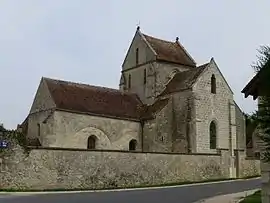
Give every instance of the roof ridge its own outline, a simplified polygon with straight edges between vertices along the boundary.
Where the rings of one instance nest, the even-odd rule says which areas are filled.
[[[190,69],[185,71],[177,72],[168,82],[165,86],[164,88],[159,95],[160,96],[165,96],[165,95],[186,90],[192,88],[192,87],[196,81],[204,71],[209,63],[206,63],[202,65],[193,69]],[[180,85],[183,87],[178,87],[178,85]]]
[[[90,88],[92,87],[93,88],[100,88],[104,89],[113,90],[113,91],[125,94],[135,95],[137,94],[127,92],[123,92],[120,90],[113,88],[101,86],[88,84],[86,83],[84,83],[69,81],[61,79],[57,79],[45,77],[42,77],[46,80],[48,80],[56,82],[62,82],[67,83],[73,85],[77,85],[81,86],[83,85]]]
[[[177,39],[176,44],[183,50],[186,55],[194,64],[196,67],[196,61],[194,59],[189,53],[184,46],[180,43],[178,39],[179,39],[177,36]]]
[[[201,68],[209,65],[210,63],[211,62],[207,62],[205,63],[200,65],[196,68]]]
[[[190,55],[183,45],[179,42],[179,38],[177,36],[176,41],[170,41],[152,36],[142,33],[141,33],[144,38],[148,41],[152,48],[156,51],[157,55],[157,59],[162,61],[163,60],[171,62],[179,63],[180,64],[189,66],[194,67],[196,66],[196,63],[192,56]]]
[[[142,33],[144,36],[153,38],[160,41],[167,42],[167,43],[178,44],[174,41],[165,40],[163,39],[159,38],[146,34]]]
[[[59,79],[45,78],[43,77],[44,82],[46,82],[51,93],[52,97],[56,104],[56,108],[65,111],[70,112],[103,116],[111,118],[132,119],[140,120],[140,108],[142,104],[137,94],[133,93],[125,92],[115,89],[99,86],[95,86],[87,84],[71,82],[72,81],[66,81]]]

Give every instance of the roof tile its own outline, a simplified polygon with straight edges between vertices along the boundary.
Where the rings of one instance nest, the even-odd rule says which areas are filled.
[[[166,86],[166,87],[162,93],[161,92],[160,96],[163,96],[171,93],[185,90],[191,88],[194,83],[196,80],[205,69],[209,63],[207,63],[198,67],[187,71],[176,73],[174,76]]]
[[[166,61],[189,66],[196,67],[196,65],[193,60],[186,52],[177,42],[173,42],[167,41],[143,34],[143,35],[147,41],[157,53],[157,60]]]
[[[91,113],[100,115],[131,119],[139,119],[142,103],[136,94],[124,93],[118,90],[109,88],[88,85],[84,84],[80,84],[66,81],[57,80],[45,78],[47,84],[50,92],[53,98],[57,108],[64,110],[68,110],[83,113]]]

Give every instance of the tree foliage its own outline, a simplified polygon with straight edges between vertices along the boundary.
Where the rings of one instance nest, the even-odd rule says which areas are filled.
[[[13,140],[17,144],[18,144],[22,147],[27,150],[27,144],[26,137],[23,133],[19,132],[16,130],[9,130],[5,128],[3,124],[0,124],[0,141],[4,141],[2,140],[9,142]],[[0,152],[2,152],[4,151],[1,147],[0,150]]]
[[[263,96],[265,97],[260,98],[258,114],[258,118],[259,128],[260,129],[262,133],[260,137],[265,143],[265,146],[266,148],[263,153],[263,159],[268,162],[270,162],[270,97]]]
[[[264,66],[265,68],[265,66],[270,59],[270,47],[268,46],[260,46],[260,48],[256,51],[258,51],[257,60],[258,61],[254,62],[252,66],[253,68],[256,72],[260,71]]]
[[[246,132],[246,146],[251,140],[252,142],[252,136],[254,132],[258,125],[257,112],[257,111],[251,114],[246,114],[246,113],[244,114],[245,118]]]
[[[265,149],[263,152],[262,156],[264,161],[270,162],[270,97],[268,96],[261,96],[259,99],[258,105],[257,120],[259,129],[261,130],[261,134],[260,138],[265,142]],[[270,70],[270,47],[268,46],[261,46],[259,50],[258,49],[259,54],[257,57],[257,62],[252,66],[256,72],[260,71],[263,67]]]
[[[3,132],[7,130],[5,129],[3,124],[1,122],[0,124],[0,132]]]

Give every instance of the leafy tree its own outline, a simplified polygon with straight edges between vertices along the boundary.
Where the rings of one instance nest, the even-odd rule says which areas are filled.
[[[0,132],[3,132],[7,129],[5,129],[3,124],[1,122],[0,125]]]
[[[259,46],[261,47],[257,50],[259,54],[257,56],[257,60],[252,66],[256,72],[259,72],[267,63],[268,61],[269,63],[270,57],[270,47],[268,46]]]
[[[248,144],[251,140],[252,142],[252,136],[254,132],[257,127],[258,123],[257,114],[257,112],[255,112],[251,114],[246,114],[246,113],[244,114],[245,118],[246,132],[246,144]]]
[[[265,150],[262,155],[263,155],[263,160],[269,162],[270,162],[270,96],[261,96],[259,99],[258,104],[257,121],[259,125],[258,126],[262,133],[263,134],[259,137],[265,142]],[[253,67],[256,72],[258,72],[263,68],[264,68],[270,71],[270,47],[268,46],[261,46],[259,50],[258,49],[259,55],[257,56],[258,62],[254,63]]]

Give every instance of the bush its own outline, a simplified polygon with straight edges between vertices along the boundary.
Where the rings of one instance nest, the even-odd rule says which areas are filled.
[[[261,203],[261,191],[259,191],[255,192],[255,193],[251,195],[246,197],[245,199],[240,202],[241,203]]]
[[[8,130],[3,127],[3,125],[0,125],[0,140],[3,141],[7,141],[7,148],[0,147],[0,152],[4,152],[8,149],[13,145],[15,144],[20,145],[23,149],[27,150],[27,143],[26,136],[22,133],[19,132],[15,130]]]

